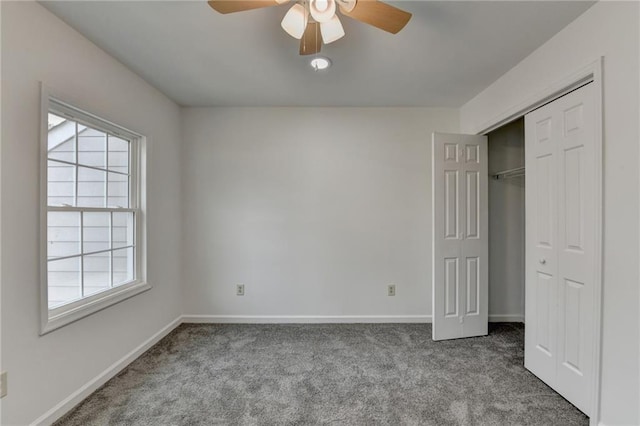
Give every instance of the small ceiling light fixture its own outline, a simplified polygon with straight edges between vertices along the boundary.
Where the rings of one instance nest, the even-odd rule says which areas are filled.
[[[316,71],[326,70],[327,69],[331,66],[331,62],[328,58],[319,56],[314,58],[310,61],[310,63],[311,67]]]

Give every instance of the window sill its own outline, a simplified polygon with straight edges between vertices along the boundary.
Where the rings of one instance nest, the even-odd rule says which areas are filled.
[[[89,298],[86,302],[81,304],[51,315],[51,311],[47,309],[45,310],[47,317],[42,320],[40,335],[44,335],[52,331],[120,302],[150,289],[151,285],[146,282],[133,282],[133,283],[98,294],[96,298]]]

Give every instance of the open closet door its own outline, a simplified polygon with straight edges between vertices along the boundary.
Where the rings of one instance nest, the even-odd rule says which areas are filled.
[[[480,136],[434,133],[432,141],[432,236],[433,240],[432,287],[433,340],[442,340],[486,335],[488,331],[488,178],[487,136]]]

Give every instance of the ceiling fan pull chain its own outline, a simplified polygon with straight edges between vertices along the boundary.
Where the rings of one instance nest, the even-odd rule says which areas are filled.
[[[316,40],[318,40],[318,30],[319,25],[318,23],[315,27],[316,36]],[[319,57],[318,56],[318,51],[319,50],[315,49],[315,58]],[[313,65],[314,71],[318,71],[317,65]]]

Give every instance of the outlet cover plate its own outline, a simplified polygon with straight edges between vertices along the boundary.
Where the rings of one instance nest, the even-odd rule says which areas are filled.
[[[245,292],[245,288],[244,284],[238,284],[236,287],[236,295],[239,296],[244,296]]]
[[[391,284],[389,285],[388,286],[388,296],[395,296],[396,294],[396,288],[395,284]]]

